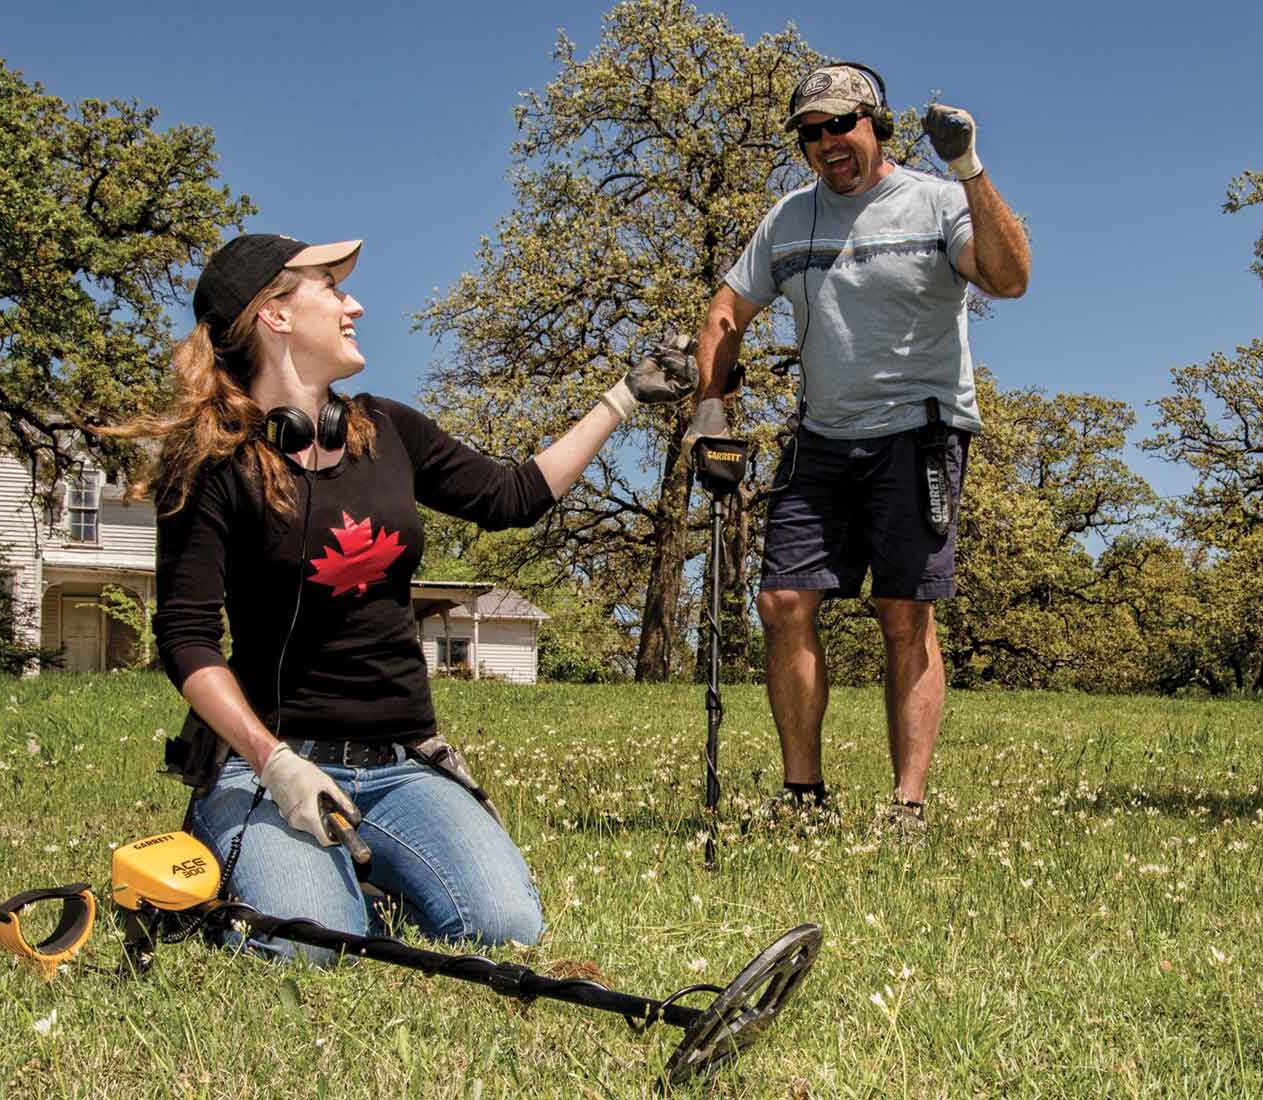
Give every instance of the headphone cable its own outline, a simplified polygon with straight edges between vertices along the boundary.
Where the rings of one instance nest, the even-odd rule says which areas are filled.
[[[317,446],[313,441],[312,448],[312,470],[308,471],[304,466],[302,480],[306,488],[301,546],[298,562],[298,582],[293,614],[280,650],[277,664],[276,683],[276,720],[274,734],[279,740],[282,724],[282,671],[289,644],[294,634],[301,610],[311,513],[312,500],[314,488],[309,475],[316,472],[317,456]]]
[[[814,239],[818,215],[818,190],[821,182],[818,178],[812,190],[812,218],[809,236],[809,246],[802,273],[802,285],[805,316],[803,328],[798,340],[795,359],[785,364],[783,373],[787,373],[790,366],[797,361],[800,376],[797,408],[792,417],[792,431],[787,447],[792,448],[789,473],[782,484],[769,486],[766,496],[784,491],[791,483],[796,472],[798,449],[798,434],[801,429],[805,408],[805,366],[803,357],[806,339],[809,332],[811,320],[811,301],[808,291],[807,278],[814,254]]]
[[[276,715],[274,735],[279,741],[282,724],[282,670],[289,643],[294,634],[301,607],[311,512],[313,488],[308,475],[309,471],[304,467],[302,479],[306,486],[303,529],[298,567],[298,584],[293,615],[282,644],[277,664],[276,685]],[[221,873],[220,900],[228,898],[228,888],[232,874],[239,859],[246,829],[251,816],[264,797],[265,788],[256,782],[255,793],[245,815],[241,829],[233,839]],[[317,460],[316,447],[313,442],[312,450],[314,474]]]

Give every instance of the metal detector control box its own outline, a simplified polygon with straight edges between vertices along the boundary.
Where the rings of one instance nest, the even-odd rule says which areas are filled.
[[[216,897],[220,879],[220,867],[213,853],[189,833],[174,831],[148,837],[115,850],[112,857],[112,898],[119,907],[134,911],[146,904],[160,910],[182,911]]]
[[[745,441],[724,437],[699,437],[694,446],[694,457],[697,474],[704,490],[715,497],[730,495],[737,491],[746,474],[749,444]]]

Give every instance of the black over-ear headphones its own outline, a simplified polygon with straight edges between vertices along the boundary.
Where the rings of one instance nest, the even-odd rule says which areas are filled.
[[[335,395],[321,408],[315,425],[306,412],[296,407],[280,406],[269,411],[264,419],[263,436],[266,441],[282,453],[288,455],[298,453],[317,441],[324,450],[336,450],[342,447],[346,440],[349,421],[349,409],[344,399]]]
[[[813,74],[824,68],[844,66],[858,71],[868,77],[877,95],[879,102],[870,115],[871,122],[874,134],[879,141],[886,141],[893,137],[895,130],[895,117],[888,104],[886,88],[883,78],[877,71],[859,62],[832,60],[814,68],[795,88],[791,95],[786,116],[794,114],[800,90]],[[805,150],[800,139],[799,145],[805,156]]]

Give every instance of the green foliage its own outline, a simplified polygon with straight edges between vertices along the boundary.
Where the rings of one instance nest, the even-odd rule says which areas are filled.
[[[1169,693],[1204,691],[1215,695],[1257,694],[1263,687],[1263,532],[1244,540],[1229,554],[1215,554],[1203,548],[1182,547],[1153,539],[1122,540],[1101,558],[1101,571],[1116,588],[1117,601],[1128,610],[1127,619],[1117,622],[1116,645],[1125,655],[1119,666],[1120,682]]]
[[[152,620],[156,607],[154,600],[143,602],[119,586],[104,585],[97,605],[106,617],[128,628],[136,640],[130,667],[136,669],[151,666],[156,658],[155,640],[152,628]]]
[[[617,628],[611,616],[595,601],[587,598],[581,589],[562,597],[548,600],[550,620],[540,625],[539,638],[539,675],[544,680],[587,684],[604,683],[628,679],[633,657],[629,634]]]
[[[0,545],[0,672],[17,675],[34,669],[56,667],[61,661],[60,651],[33,645],[28,640],[35,631],[38,610],[18,599],[15,587],[15,578],[8,560],[9,549]]]
[[[1216,692],[1263,692],[1263,543],[1263,339],[1237,347],[1235,358],[1216,352],[1203,364],[1192,364],[1171,370],[1175,393],[1161,398],[1155,434],[1143,444],[1149,449],[1189,467],[1197,479],[1191,492],[1172,506],[1181,534],[1196,555],[1192,575],[1179,588],[1196,596],[1188,619],[1197,625],[1196,637],[1161,650],[1169,664],[1188,669],[1188,681]],[[1226,212],[1235,212],[1263,202],[1263,174],[1248,171],[1230,183]],[[1254,271],[1263,277],[1263,235],[1256,242]]]
[[[1263,806],[1258,764],[1263,747],[1255,704],[1021,692],[954,694],[932,779],[929,844],[911,853],[875,841],[867,826],[890,781],[878,690],[835,689],[823,750],[839,813],[798,830],[742,829],[742,819],[778,782],[777,744],[760,687],[725,687],[720,749],[719,869],[703,868],[704,691],[695,685],[523,686],[441,681],[434,690],[441,721],[499,805],[537,880],[548,930],[540,947],[490,952],[548,974],[592,973],[617,990],[659,998],[693,982],[724,986],[766,943],[803,920],[823,926],[824,949],[782,1018],[714,1080],[674,1091],[683,1098],[1097,1098],[1174,1097],[1196,1100],[1263,1095],[1263,1005],[1255,993],[1263,936],[1257,886]],[[682,1032],[663,1023],[636,1034],[616,1016],[540,1000],[527,1007],[476,986],[368,961],[325,972],[255,962],[193,938],[161,946],[148,976],[119,979],[121,923],[106,903],[85,952],[49,983],[0,956],[0,1095],[44,1100],[210,1098],[541,1097],[654,1098],[656,1076]],[[157,774],[165,731],[177,729],[185,706],[156,673],[6,681],[0,696],[0,899],[32,887],[86,881],[106,901],[111,847],[175,827],[185,811],[186,788]],[[22,917],[30,935],[50,933],[55,909],[31,908]],[[684,1003],[702,1008],[709,995],[695,991]]]
[[[238,224],[255,209],[246,197],[232,198],[226,187],[216,187],[214,142],[209,128],[178,126],[162,132],[154,128],[158,111],[131,102],[88,100],[73,106],[51,95],[0,62],[0,407],[0,445],[37,465],[45,486],[53,484],[74,461],[78,426],[115,422],[150,408],[162,398],[170,326],[164,310],[181,302],[189,284],[182,273],[187,263],[200,261],[218,243],[222,228]],[[126,468],[138,459],[133,447],[88,438],[105,466]]]
[[[626,0],[606,14],[602,38],[588,58],[580,60],[564,35],[557,40],[558,75],[543,92],[526,92],[516,113],[521,134],[513,149],[515,206],[477,252],[478,268],[416,315],[416,323],[438,336],[454,337],[454,354],[431,369],[436,388],[426,398],[445,425],[492,453],[524,459],[589,409],[643,347],[669,330],[694,331],[720,278],[774,198],[804,176],[796,151],[779,129],[778,116],[810,52],[792,28],[749,45],[722,19],[675,0]],[[550,554],[569,571],[602,588],[602,603],[629,606],[642,623],[638,674],[658,679],[668,673],[674,637],[681,628],[681,579],[686,559],[698,550],[686,533],[688,470],[680,445],[688,410],[674,409],[639,413],[536,534]],[[781,379],[761,399],[763,405],[786,403],[790,385]],[[768,358],[770,327],[752,353],[755,360]]]
[[[1175,394],[1160,399],[1156,434],[1144,442],[1147,448],[1190,466],[1198,480],[1191,495],[1175,507],[1186,538],[1222,550],[1231,550],[1241,538],[1251,537],[1263,524],[1263,340],[1256,338],[1249,345],[1237,346],[1235,359],[1217,352],[1204,364],[1193,364],[1171,370]],[[1263,173],[1248,171],[1231,181],[1224,211],[1234,213],[1263,202]],[[1255,242],[1255,252],[1260,261],[1253,268],[1263,279],[1263,235]]]
[[[1171,370],[1175,394],[1158,399],[1157,433],[1144,445],[1190,467],[1198,479],[1191,494],[1175,508],[1186,537],[1222,549],[1230,549],[1238,539],[1259,529],[1263,518],[1263,340],[1255,339],[1247,346],[1238,347],[1235,359],[1216,352],[1205,364],[1193,364]]]
[[[631,634],[619,625],[626,611],[606,602],[612,586],[587,583],[561,569],[541,551],[535,533],[518,530],[491,533],[481,531],[473,525],[438,513],[426,513],[426,551],[421,573],[430,580],[488,582],[513,589],[550,615],[538,634],[540,677],[548,680],[593,683],[625,679],[633,662]]]
[[[1121,457],[1134,416],[1126,404],[1091,395],[1059,394],[1050,398],[1033,389],[1001,391],[986,372],[979,372],[979,395],[987,428],[972,442],[958,538],[958,598],[940,606],[944,648],[957,686],[985,683],[1042,686],[1074,686],[1116,690],[1133,686],[1115,681],[1118,637],[1111,610],[1118,604],[1080,538],[1083,534],[1134,531],[1154,507],[1155,497],[1145,482],[1127,468]]]
[[[1242,175],[1233,179],[1230,183],[1223,208],[1226,213],[1237,213],[1250,206],[1263,204],[1263,173],[1255,171],[1246,170]],[[1263,280],[1263,233],[1259,234],[1254,243],[1255,261],[1250,268]]]

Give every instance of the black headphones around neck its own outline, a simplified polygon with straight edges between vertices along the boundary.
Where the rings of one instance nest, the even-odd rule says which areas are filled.
[[[262,433],[264,439],[284,455],[291,455],[303,451],[315,441],[324,449],[331,451],[339,449],[345,444],[350,417],[346,400],[334,394],[320,411],[315,425],[306,411],[290,406],[279,406],[270,410],[265,416]]]
[[[803,87],[814,74],[825,68],[844,66],[858,71],[870,78],[880,102],[872,111],[870,117],[874,134],[879,141],[886,141],[893,137],[895,130],[895,119],[888,103],[885,81],[877,71],[864,64],[854,61],[831,60],[814,68],[795,88],[791,94],[786,115],[792,116],[796,108],[796,102]],[[805,153],[803,142],[799,140],[799,148]]]

